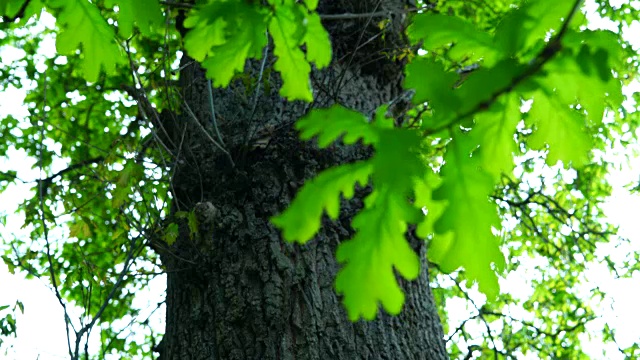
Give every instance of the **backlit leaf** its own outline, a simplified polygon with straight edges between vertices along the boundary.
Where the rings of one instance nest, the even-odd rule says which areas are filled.
[[[379,302],[388,313],[395,314],[399,313],[404,302],[404,295],[396,280],[395,270],[404,278],[410,280],[415,279],[419,273],[420,262],[418,256],[410,246],[405,236],[408,224],[416,224],[422,217],[421,211],[410,202],[408,197],[413,191],[413,186],[416,180],[425,176],[427,169],[420,155],[422,140],[416,132],[405,129],[386,129],[380,131],[380,141],[376,146],[376,153],[371,160],[373,167],[373,191],[365,200],[365,209],[353,218],[352,225],[356,232],[354,238],[340,244],[336,254],[338,261],[344,264],[336,279],[336,290],[344,295],[343,302],[352,321],[360,318],[373,319],[378,311]]]
[[[450,272],[460,267],[464,268],[467,279],[478,282],[479,289],[491,298],[498,294],[499,288],[496,274],[491,264],[499,271],[505,267],[504,257],[499,248],[499,240],[492,232],[492,228],[501,229],[496,205],[490,202],[489,195],[493,192],[495,183],[491,175],[483,170],[480,158],[475,152],[470,156],[476,145],[468,135],[458,133],[448,145],[444,165],[441,170],[443,182],[433,193],[433,200],[446,200],[448,204],[443,214],[435,223],[435,232],[446,237],[436,237],[432,242],[428,252],[430,260],[438,264],[444,272]]]
[[[306,46],[307,60],[314,63],[319,68],[324,68],[330,64],[332,57],[331,43],[329,37],[329,35],[322,25],[320,17],[316,12],[306,15],[306,33],[304,39]]]
[[[153,29],[159,30],[164,24],[163,15],[158,0],[106,0],[105,5],[109,7],[118,6],[119,10],[118,24],[119,34],[125,38],[129,38],[133,33],[133,24],[136,23],[141,32],[147,35],[151,34]]]
[[[247,58],[261,58],[263,48],[267,42],[266,32],[267,28],[268,14],[264,8],[250,4],[244,1],[233,0],[229,1],[215,1],[199,7],[192,11],[184,22],[184,26],[191,29],[184,38],[184,47],[193,58],[202,62],[202,66],[207,69],[207,76],[213,80],[214,86],[218,87],[227,86],[236,72],[242,72]]]
[[[534,127],[534,133],[526,140],[530,147],[539,150],[544,150],[548,147],[547,164],[554,165],[559,161],[563,161],[565,167],[572,165],[577,168],[588,163],[590,151],[592,147],[592,141],[586,130],[585,117],[565,104],[559,102],[558,97],[555,92],[538,91],[533,98],[533,104],[526,122]]]
[[[61,9],[60,13],[57,18],[61,30],[56,39],[56,48],[59,53],[69,55],[73,54],[82,46],[82,69],[86,81],[95,82],[102,69],[108,74],[114,74],[117,64],[125,60],[123,53],[115,41],[115,34],[112,27],[108,25],[96,6],[86,0],[53,0],[48,3],[52,7]]]
[[[318,146],[325,147],[342,137],[342,141],[346,144],[351,144],[361,139],[366,144],[370,144],[376,142],[378,137],[378,133],[367,121],[366,117],[357,111],[351,110],[339,105],[335,105],[325,109],[314,109],[309,114],[297,121],[295,126],[300,132],[301,139],[306,140],[318,135]]]
[[[316,234],[320,227],[322,215],[325,211],[330,218],[336,219],[339,213],[340,197],[348,199],[354,195],[354,186],[358,184],[364,186],[368,181],[372,168],[370,162],[360,162],[352,164],[346,164],[326,170],[305,184],[285,212],[271,219],[272,223],[283,230],[284,240],[305,243]]]
[[[464,60],[473,61],[484,57],[486,61],[494,58],[497,54],[493,45],[493,39],[489,34],[478,29],[466,21],[458,17],[427,13],[422,13],[415,16],[412,23],[409,27],[408,32],[410,40],[415,44],[422,42],[422,48],[429,50],[434,50],[449,44],[454,44],[452,51],[448,54],[455,60]]]
[[[523,53],[534,45],[535,42],[543,40],[551,29],[558,31],[562,23],[561,19],[569,15],[569,12],[573,5],[573,1],[537,0],[527,2],[517,10],[512,12],[505,17],[497,28],[495,36],[496,45],[500,47],[505,52],[509,54]]]
[[[513,160],[514,154],[517,149],[514,135],[516,128],[522,117],[520,110],[520,98],[514,95],[504,96],[503,101],[497,102],[487,111],[478,114],[475,118],[475,125],[470,133],[470,137],[479,145],[480,151],[477,155],[481,160],[481,167],[489,174],[493,177],[495,182],[497,183],[502,174],[510,175],[515,165]]]
[[[282,74],[283,80],[283,84],[280,93],[283,96],[291,100],[304,100],[309,102],[313,99],[309,77],[311,68],[305,57],[304,53],[300,47],[303,42],[305,34],[305,29],[301,26],[305,17],[299,6],[281,6],[276,9],[275,15],[271,20],[269,26],[269,31],[274,41],[275,46],[274,53],[278,58],[273,67]]]

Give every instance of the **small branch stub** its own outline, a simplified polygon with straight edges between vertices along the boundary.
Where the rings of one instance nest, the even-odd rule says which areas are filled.
[[[194,212],[198,225],[197,247],[201,250],[206,250],[211,248],[213,244],[213,232],[215,227],[214,225],[219,215],[219,210],[210,202],[200,202],[195,205]]]

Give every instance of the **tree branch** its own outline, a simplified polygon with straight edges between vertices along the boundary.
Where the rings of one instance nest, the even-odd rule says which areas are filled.
[[[10,23],[14,22],[18,19],[24,17],[24,14],[27,8],[31,1],[32,0],[26,0],[22,5],[16,14],[12,17],[6,16],[2,16],[2,21],[6,23]]]
[[[85,160],[75,164],[71,165],[64,169],[57,172],[49,177],[37,180],[39,185],[39,189],[41,192],[41,196],[46,196],[47,190],[50,185],[54,179],[65,174],[69,172],[83,167],[91,164],[98,163],[104,160],[104,157],[100,156],[92,159]]]
[[[450,128],[456,124],[461,122],[465,119],[485,109],[488,109],[492,104],[496,102],[498,98],[506,93],[510,92],[517,86],[539,72],[542,67],[562,49],[561,41],[566,32],[571,21],[580,7],[582,0],[576,0],[570,12],[565,19],[560,29],[555,36],[551,39],[540,53],[529,63],[529,67],[520,74],[514,77],[509,84],[493,93],[489,99],[479,103],[473,108],[459,115],[449,122],[432,129],[428,129],[423,132],[423,136],[435,134]]]
[[[419,8],[410,8],[400,11],[377,11],[365,13],[353,13],[331,14],[318,14],[322,20],[347,20],[378,17],[386,17],[390,15],[404,14],[434,9],[436,5],[434,4],[428,4]],[[197,7],[193,4],[165,1],[160,1],[160,4],[170,7],[190,9]]]

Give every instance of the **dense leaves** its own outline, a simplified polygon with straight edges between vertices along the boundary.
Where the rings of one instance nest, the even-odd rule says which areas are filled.
[[[428,102],[433,112],[431,117],[422,119],[426,134],[447,130],[449,139],[440,174],[443,183],[431,193],[434,200],[446,201],[446,207],[432,229],[438,236],[433,238],[429,257],[447,273],[463,265],[467,279],[479,282],[481,290],[492,297],[497,296],[498,284],[495,270],[504,269],[504,260],[494,230],[501,228],[496,206],[488,201],[502,174],[508,175],[513,167],[514,145],[513,137],[521,117],[518,99],[533,98],[533,107],[526,118],[534,133],[526,140],[531,149],[548,150],[547,161],[551,166],[559,161],[580,168],[588,162],[592,145],[585,114],[575,110],[574,105],[579,104],[585,107],[589,116],[603,116],[604,104],[596,108],[594,97],[600,102],[606,99],[617,107],[621,105],[620,82],[612,79],[611,71],[597,71],[598,67],[610,68],[602,42],[588,40],[602,36],[599,32],[578,33],[568,27],[574,16],[578,3],[534,2],[508,13],[493,37],[458,18],[440,15],[422,14],[416,16],[409,35],[427,51],[434,51],[455,42],[454,49],[447,54],[453,59],[488,59],[480,68],[458,84],[456,72],[448,71],[428,53],[407,66],[406,86],[415,89],[414,103]],[[398,179],[408,179],[425,176],[425,170],[409,164],[422,162],[422,151],[408,151],[401,157],[407,164],[400,168],[374,170],[374,175],[388,171],[394,177],[379,177],[372,186],[399,193],[391,197],[403,198],[411,188],[410,184],[398,183]],[[411,216],[401,216],[390,210],[384,214],[365,210],[359,216],[370,216],[367,221],[359,222],[360,227],[369,225],[368,233],[384,238],[385,231],[375,228],[383,221],[380,216],[405,223],[415,223]],[[332,115],[315,116],[318,130],[325,122],[341,129],[331,131],[332,137],[320,136],[321,146],[340,133],[352,134],[347,139],[352,141],[356,136],[336,110]],[[345,302],[350,313],[371,313],[362,289],[343,286],[339,276],[338,287],[347,291]],[[585,63],[577,74],[584,83],[579,87],[563,86],[567,67],[558,67],[557,63],[578,62]],[[574,60],[571,51],[560,51],[567,31],[574,37],[583,38],[581,54],[588,58]],[[386,268],[388,278],[393,278],[392,269],[370,261],[370,268],[378,272]],[[299,222],[290,220],[276,223],[286,231],[299,226]],[[349,302],[349,290],[361,298],[359,302]],[[547,33],[553,29],[558,33],[544,44]],[[384,151],[374,142],[377,156],[384,157]],[[378,134],[379,143],[385,142],[388,132]],[[289,212],[300,213],[295,201]],[[372,290],[372,301],[383,299]],[[359,282],[365,282],[369,277],[363,272]],[[399,149],[392,147],[394,156],[400,155]],[[529,50],[539,44],[536,54]],[[408,141],[404,147],[418,146]],[[334,186],[328,181],[324,181],[326,187]],[[405,129],[409,133],[419,130]]]
[[[227,86],[235,74],[243,71],[246,59],[261,59],[263,47],[267,44],[267,33],[273,38],[277,60],[273,67],[283,76],[282,96],[292,100],[312,101],[313,97],[308,78],[311,70],[310,62],[314,62],[318,68],[326,67],[331,59],[331,48],[327,33],[322,26],[318,14],[312,11],[318,3],[310,1],[305,3],[306,7],[291,1],[272,1],[269,8],[239,0],[229,1],[213,1],[193,11],[185,22],[185,27],[193,29],[185,36],[185,49],[208,70],[208,76],[214,80],[215,86]],[[303,44],[306,49],[306,55],[302,48]],[[227,66],[219,66],[222,62]]]

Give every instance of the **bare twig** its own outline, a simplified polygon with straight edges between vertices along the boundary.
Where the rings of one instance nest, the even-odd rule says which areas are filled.
[[[211,142],[215,146],[223,152],[228,158],[233,167],[235,167],[235,163],[232,158],[230,153],[226,150],[224,146],[216,141],[209,133],[200,122],[197,117],[183,98],[183,104],[189,115],[192,119],[198,126],[200,129]]]
[[[125,277],[131,266],[136,255],[144,245],[144,242],[141,242],[141,245],[137,244],[137,238],[135,238],[130,241],[130,248],[126,257],[123,268],[118,277],[115,283],[107,296],[104,300],[96,314],[90,322],[79,330],[76,335],[76,354],[79,350],[79,346],[83,336],[90,331],[97,321],[101,316],[120,287]]]
[[[208,79],[207,84],[208,93],[210,109],[211,109],[212,123],[218,139],[223,146],[225,146],[225,144],[222,137],[217,125],[213,96],[213,92],[211,79]]]
[[[65,303],[59,290],[59,286],[57,281],[56,274],[48,233],[48,227],[46,221],[44,199],[44,189],[45,179],[41,179],[39,185],[40,218],[43,229],[43,234],[45,242],[46,253],[47,261],[49,265],[49,273],[54,291],[56,297],[62,308],[63,308],[69,355],[73,360],[77,359],[78,353],[72,351],[70,340],[70,327],[71,321]],[[43,79],[44,83],[43,88],[43,97],[42,118],[40,126],[40,134],[39,165],[40,177],[42,178],[44,172],[43,152],[44,154],[44,124],[46,119],[47,79],[46,70]]]

